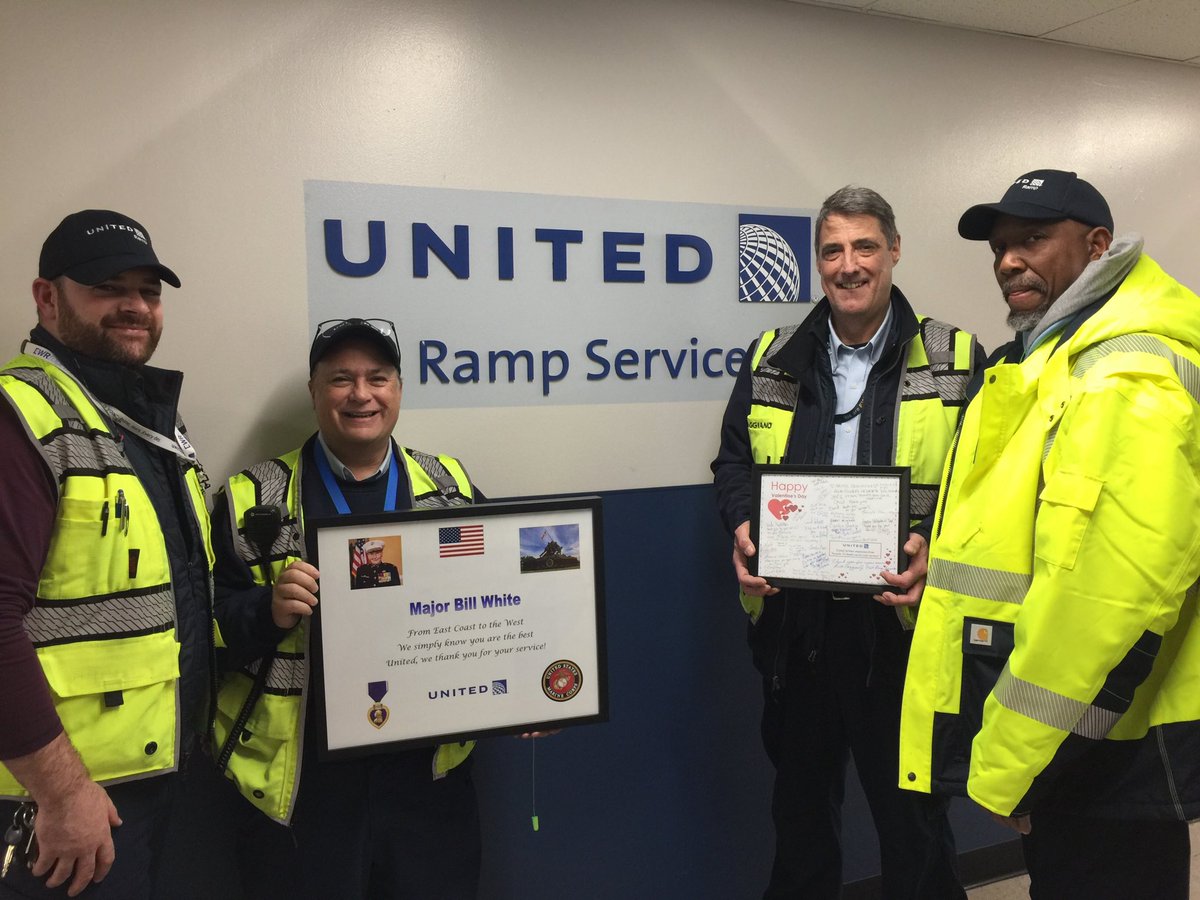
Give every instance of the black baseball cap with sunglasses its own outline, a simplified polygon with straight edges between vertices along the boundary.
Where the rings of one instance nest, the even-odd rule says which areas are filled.
[[[377,318],[346,318],[327,320],[319,323],[311,346],[309,359],[311,376],[318,362],[334,347],[346,340],[353,339],[365,341],[377,347],[396,368],[399,376],[401,360],[395,325],[389,320]]]

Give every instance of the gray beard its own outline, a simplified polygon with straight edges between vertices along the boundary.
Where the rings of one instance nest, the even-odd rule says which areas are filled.
[[[1007,326],[1017,333],[1029,332],[1042,320],[1047,310],[1043,309],[1021,312],[1010,311],[1006,319]]]

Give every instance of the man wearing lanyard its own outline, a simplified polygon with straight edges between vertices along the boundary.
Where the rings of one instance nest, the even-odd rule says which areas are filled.
[[[815,224],[817,263],[825,296],[801,323],[765,332],[752,346],[736,382],[722,423],[720,452],[712,464],[722,518],[733,539],[733,562],[749,621],[749,643],[764,684],[763,740],[776,772],[772,809],[776,832],[775,860],[765,898],[835,898],[841,895],[841,806],[848,753],[852,753],[880,840],[883,897],[928,900],[962,897],[944,799],[925,797],[916,804],[895,785],[900,702],[912,624],[862,593],[778,589],[747,570],[755,549],[749,535],[753,465],[767,463],[909,466],[912,531],[904,549],[912,560],[906,572],[883,575],[892,587],[883,597],[907,596],[923,583],[928,522],[937,496],[937,484],[970,373],[981,353],[972,335],[915,313],[891,278],[901,254],[892,207],[871,189],[848,186],[826,198]]]
[[[176,412],[183,374],[147,366],[162,331],[161,282],[180,287],[178,276],[159,262],[145,227],[110,210],[86,210],[67,216],[44,242],[33,290],[39,321],[19,354],[0,371],[0,483],[0,799],[0,825],[15,848],[0,887],[0,897],[62,896],[61,884],[74,897],[92,882],[87,897],[149,898],[178,770],[205,731],[210,698],[212,642],[209,579],[211,561],[202,472]],[[37,842],[27,837],[30,819]]]
[[[308,623],[317,599],[319,572],[312,564],[314,537],[303,525],[310,518],[468,504],[482,499],[458,460],[399,447],[392,438],[401,400],[400,355],[393,323],[377,319],[347,319],[322,323],[310,349],[310,391],[319,429],[301,448],[237,473],[218,495],[213,512],[217,617],[230,650],[230,674],[221,687],[216,726],[218,764],[256,808],[240,840],[244,886],[251,897],[339,897],[472,898],[476,895],[480,857],[479,821],[470,767],[471,742],[371,756],[344,762],[318,762],[314,728],[304,727],[311,714]]]

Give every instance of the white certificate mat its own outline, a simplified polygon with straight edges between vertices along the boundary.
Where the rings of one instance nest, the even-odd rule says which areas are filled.
[[[909,564],[902,550],[908,529],[908,505],[909,470],[904,467],[829,466],[780,466],[754,466],[754,507],[750,533],[758,552],[750,559],[758,574],[776,587],[798,587],[873,593],[888,586],[879,573],[883,570],[900,573]]]
[[[607,698],[601,540],[601,505],[597,496],[505,503],[310,520],[307,527],[316,529],[320,591],[314,630],[315,680],[323,759],[607,720]]]

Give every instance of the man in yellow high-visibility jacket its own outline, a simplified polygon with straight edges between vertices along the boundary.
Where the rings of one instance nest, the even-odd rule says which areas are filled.
[[[1000,202],[971,207],[958,222],[963,238],[987,241],[1017,339],[996,353],[965,412],[944,473],[925,588],[907,674],[901,734],[900,785],[913,790],[966,794],[1022,835],[1034,898],[1186,898],[1189,879],[1188,819],[1200,815],[1200,639],[1197,599],[1200,545],[1200,298],[1160,270],[1135,235],[1113,239],[1113,218],[1101,193],[1071,172],[1039,169],[1017,179]]]

